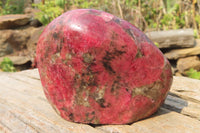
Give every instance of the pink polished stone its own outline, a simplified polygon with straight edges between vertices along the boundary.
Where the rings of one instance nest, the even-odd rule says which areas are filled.
[[[52,21],[44,30],[40,37],[37,48],[37,62],[44,91],[47,98],[55,110],[65,119],[69,121],[84,123],[101,124],[124,124],[133,122],[147,117],[154,113],[164,101],[172,83],[172,78],[171,67],[169,63],[158,48],[147,37],[144,33],[126,21],[105,12],[91,9],[80,9],[67,12]]]

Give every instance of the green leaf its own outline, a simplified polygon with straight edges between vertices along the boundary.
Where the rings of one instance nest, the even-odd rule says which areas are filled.
[[[159,47],[159,43],[155,42],[153,43],[158,47]]]
[[[198,79],[200,79],[200,72],[199,72],[196,70],[192,68],[190,70],[186,72],[187,76],[191,78]]]
[[[54,0],[56,1],[48,0],[50,1],[46,1],[45,4],[40,3],[38,4],[33,4],[34,7],[36,7],[42,11],[40,13],[39,11],[36,15],[36,17],[43,25],[47,25],[48,24],[57,17],[61,15],[64,12],[65,0]]]
[[[14,66],[13,67],[13,62],[7,57],[5,57],[2,62],[1,61],[0,68],[5,72],[15,72],[16,70]]]

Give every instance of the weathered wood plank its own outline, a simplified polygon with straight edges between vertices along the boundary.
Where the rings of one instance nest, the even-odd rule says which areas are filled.
[[[179,83],[180,78],[174,77],[175,80],[172,86],[172,91],[175,91],[175,93],[170,93],[167,98],[163,107],[167,108],[174,111],[161,109],[156,115],[148,119],[143,120],[135,123],[131,125],[114,125],[100,126],[95,128],[85,124],[79,124],[66,121],[57,115],[45,98],[42,88],[39,76],[37,69],[33,69],[35,70],[31,70],[14,73],[0,73],[0,132],[6,132],[17,133],[22,132],[33,133],[37,132],[38,133],[53,133],[57,132],[62,133],[94,133],[103,133],[108,132],[129,133],[136,132],[140,133],[147,132],[155,132],[160,133],[171,132],[178,133],[175,131],[179,130],[183,132],[193,132],[200,131],[200,121],[187,116],[195,117],[199,119],[200,114],[196,112],[199,110],[200,106],[198,97],[200,94],[196,94],[194,93],[199,92],[198,88],[193,88],[191,97],[189,96],[186,97],[187,93],[181,93],[186,91],[176,91],[180,90],[180,88],[185,90],[181,83]],[[197,80],[188,82],[193,84],[197,82]],[[186,90],[192,86],[186,86]],[[188,115],[188,116],[181,115],[183,114]],[[173,112],[175,111],[179,113]]]
[[[170,60],[176,60],[180,58],[187,57],[191,56],[200,55],[200,43],[198,43],[195,47],[189,48],[177,49],[173,49],[169,51],[164,54],[165,56],[166,57]]]
[[[47,102],[42,90],[41,84],[35,86],[31,83],[31,79],[34,83],[36,79],[32,79],[25,76],[23,77],[17,77],[23,73],[17,73],[13,74],[0,74],[0,83],[1,87],[0,92],[0,122],[3,127],[13,133],[26,132],[55,133],[55,132],[72,133],[79,133],[86,132],[91,133],[95,132],[100,133],[102,132],[88,125],[82,124],[78,124],[66,121],[59,117]]]
[[[185,77],[181,77],[175,76],[173,80],[173,82],[170,92],[182,98],[183,99],[197,103],[199,103],[200,105],[200,81],[198,80]]]
[[[120,125],[116,125],[102,126],[96,128],[99,129],[107,133],[199,133],[200,129],[200,122],[189,117],[164,109],[160,109],[157,113],[157,114],[150,118],[140,121],[136,122],[129,126],[129,125],[124,126]]]
[[[200,104],[190,101],[185,100],[173,95],[171,95],[169,94],[166,99],[164,104],[161,106],[163,107],[172,111],[173,111],[189,116],[193,118],[195,118],[199,120],[200,120]]]
[[[21,72],[17,74],[22,75],[28,77],[32,79],[38,79],[39,81],[40,77],[39,74],[38,69],[34,69],[30,70],[22,71]],[[15,74],[14,73],[14,75],[15,75]]]
[[[157,47],[162,48],[178,48],[189,47],[193,47],[195,45],[194,40],[195,42],[194,37],[194,35],[192,34],[194,34],[192,29],[181,29],[177,30],[173,30],[163,31],[159,31],[147,32],[146,35],[154,42],[156,42],[160,45]]]

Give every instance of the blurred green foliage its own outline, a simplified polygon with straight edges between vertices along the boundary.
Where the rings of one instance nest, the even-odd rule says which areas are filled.
[[[36,17],[45,25],[49,23],[64,12],[69,10],[81,8],[91,8],[105,11],[115,15],[130,22],[143,31],[162,30],[176,29],[183,28],[194,28],[194,36],[199,39],[200,35],[200,0],[42,0],[45,1],[42,5],[42,2],[38,4],[33,4],[34,7],[40,9],[42,12],[37,13]],[[25,0],[0,0],[0,15],[11,14],[16,14],[23,13],[24,6],[26,2]]]
[[[154,42],[154,44],[158,47],[159,47],[159,43],[158,42]]]
[[[192,68],[190,70],[186,72],[187,76],[191,78],[198,79],[200,80],[200,72],[199,72],[196,70]]]
[[[23,13],[25,0],[1,0],[0,3],[0,15],[13,14],[21,14]]]
[[[14,66],[12,61],[7,57],[5,57],[2,62],[1,61],[0,68],[3,70],[1,71],[8,72],[15,72],[16,70]]]
[[[54,0],[48,0],[50,1],[46,1],[45,4],[40,3],[38,4],[33,4],[33,6],[39,8],[37,9],[41,9],[39,10],[41,11],[36,14],[36,18],[44,25],[46,25],[52,21],[54,19],[60,15],[64,12],[65,0],[58,0],[52,1]]]
[[[200,1],[198,0],[141,0],[45,0],[45,4],[40,3],[35,5],[33,5],[42,11],[36,17],[45,25],[46,25],[59,15],[66,11],[81,8],[91,8],[105,11],[115,15],[130,22],[143,31],[162,30],[176,29],[183,28],[193,28],[195,37],[199,39],[200,33]]]
[[[64,9],[65,7],[65,3],[68,3],[64,0],[55,0],[55,5],[60,7]]]

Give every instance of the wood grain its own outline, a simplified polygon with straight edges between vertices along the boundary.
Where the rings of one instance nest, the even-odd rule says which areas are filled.
[[[157,47],[162,48],[179,48],[190,47],[194,47],[195,44],[193,29],[180,29],[176,30],[172,30],[162,31],[157,31],[147,32],[146,35],[154,42],[156,42],[160,45]]]
[[[156,114],[151,117],[129,125],[105,125],[93,127],[89,125],[84,124],[80,124],[69,122],[63,119],[58,115],[55,112],[47,101],[44,95],[39,77],[38,70],[34,69],[15,73],[7,73],[1,72],[0,75],[0,133],[44,133],[131,133],[135,132],[140,133],[149,133],[147,132],[163,133],[168,132],[173,133],[177,133],[177,131],[183,133],[196,133],[200,131],[200,101],[200,89],[193,84],[200,85],[200,81],[176,77],[174,77],[174,82],[171,91],[168,96],[164,104],[160,110]],[[187,85],[182,85],[184,81]],[[191,83],[194,86],[190,86]]]

